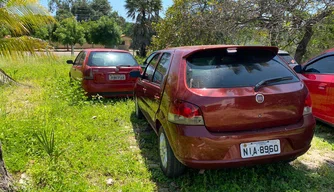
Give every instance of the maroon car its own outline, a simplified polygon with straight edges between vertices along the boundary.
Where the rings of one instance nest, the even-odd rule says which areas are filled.
[[[66,62],[73,65],[70,70],[69,74],[70,78],[77,80],[82,81],[82,86],[87,94],[88,95],[96,95],[98,94],[105,97],[122,96],[132,96],[135,83],[137,79],[130,77],[129,73],[134,70],[136,71],[141,70],[141,68],[136,61],[132,55],[127,51],[111,49],[85,49],[79,53],[74,62],[71,59]]]
[[[279,161],[290,161],[303,154],[310,148],[315,126],[310,97],[308,90],[291,68],[280,61],[277,57],[278,48],[274,47],[248,46],[232,46],[217,45],[213,46],[196,46],[173,48],[154,52],[146,61],[147,66],[142,75],[138,72],[130,72],[131,77],[141,77],[136,84],[134,93],[136,116],[145,117],[159,137],[159,143],[161,167],[166,176],[173,177],[180,175],[186,166],[193,168],[206,169],[241,166]]]

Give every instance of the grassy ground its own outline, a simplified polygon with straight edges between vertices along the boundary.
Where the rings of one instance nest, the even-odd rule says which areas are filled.
[[[27,182],[19,188],[23,191],[334,191],[334,129],[322,124],[318,125],[311,149],[308,153],[289,164],[275,164],[233,169],[211,170],[199,175],[198,170],[188,169],[183,177],[175,179],[169,179],[165,178],[159,168],[158,161],[157,139],[154,132],[150,129],[145,121],[139,120],[134,117],[134,104],[132,99],[110,100],[87,100],[82,96],[82,92],[75,86],[70,85],[68,77],[69,65],[64,64],[67,58],[62,57],[51,59],[28,59],[12,61],[0,60],[0,67],[15,79],[34,87],[0,87],[0,137],[3,147],[6,165],[17,182],[24,172],[29,177]],[[48,141],[50,136],[54,129],[54,142],[41,143],[38,139],[43,139],[44,133]],[[106,184],[106,179],[112,179],[111,185]]]

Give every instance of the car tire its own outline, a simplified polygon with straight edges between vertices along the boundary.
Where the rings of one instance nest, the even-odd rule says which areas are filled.
[[[134,96],[135,102],[135,114],[138,119],[143,119],[143,114],[138,105],[138,100],[136,96]]]
[[[174,177],[180,176],[184,172],[186,167],[181,163],[178,160],[175,156],[172,150],[165,133],[163,127],[160,127],[159,131],[159,135],[158,139],[159,147],[160,166],[163,172],[166,176],[171,178]]]

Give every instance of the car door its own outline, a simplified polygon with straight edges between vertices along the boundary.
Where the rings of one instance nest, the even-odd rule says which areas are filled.
[[[154,71],[159,60],[161,54],[158,52],[153,55],[149,55],[151,56],[146,60],[148,62],[143,74],[142,78],[137,81],[136,89],[135,93],[137,98],[138,104],[142,112],[150,124],[153,125],[153,122],[151,118],[150,119],[149,110],[150,100],[146,98],[147,96],[147,92],[148,84],[152,81],[153,77]]]
[[[86,56],[86,52],[85,51],[81,51],[83,52],[80,52],[78,56],[76,58],[70,72],[71,72],[71,77],[76,80],[82,80],[83,76],[83,64]]]
[[[160,58],[157,66],[154,73],[152,81],[148,82],[146,85],[146,96],[145,96],[149,105],[147,109],[149,117],[155,125],[156,115],[158,111],[162,97],[162,93],[164,85],[164,81],[169,68],[170,62],[171,62],[172,54],[169,52],[164,52]]]
[[[325,56],[313,61],[305,66],[303,70],[303,76],[307,78],[304,81],[308,88],[310,92],[313,106],[313,114],[318,118],[325,121],[328,121],[333,118],[334,112],[334,97],[333,93],[334,86],[333,82],[334,78],[334,55],[328,55],[330,56]]]

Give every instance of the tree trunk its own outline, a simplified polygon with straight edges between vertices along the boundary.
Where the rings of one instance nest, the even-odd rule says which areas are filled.
[[[71,56],[74,56],[74,45],[71,45]]]
[[[145,43],[142,43],[142,44],[139,50],[139,55],[142,57],[146,57],[146,47]]]
[[[297,63],[301,64],[304,54],[305,56],[307,46],[313,34],[313,30],[312,25],[307,25],[309,26],[306,26],[304,35],[302,39],[298,44],[297,49],[296,47],[295,57],[294,57]]]
[[[0,144],[0,191],[14,191],[11,181],[11,179],[5,167],[4,161],[3,160],[3,156],[2,152],[1,143]]]
[[[69,51],[69,45],[67,43],[66,47],[67,45],[67,51]]]

